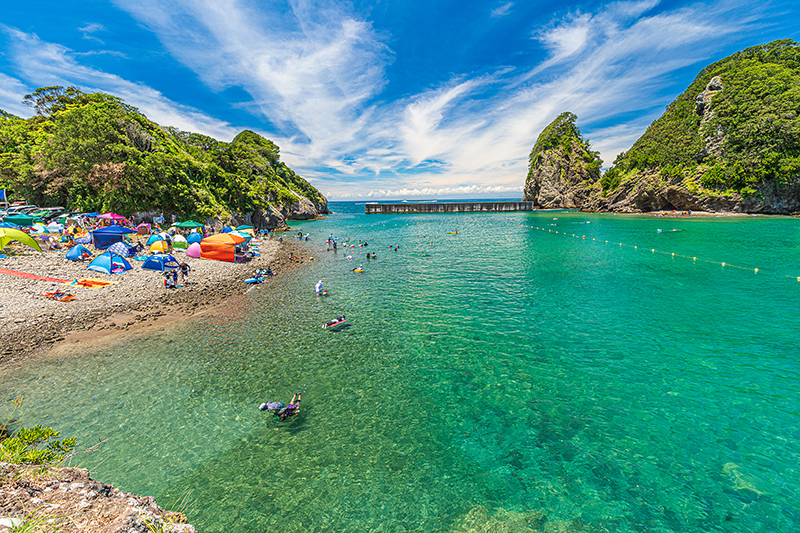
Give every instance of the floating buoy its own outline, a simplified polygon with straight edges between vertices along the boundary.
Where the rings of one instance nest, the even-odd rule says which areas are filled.
[[[726,264],[724,261],[722,264],[723,268]]]
[[[758,268],[755,268],[755,273],[756,273],[760,270]]]

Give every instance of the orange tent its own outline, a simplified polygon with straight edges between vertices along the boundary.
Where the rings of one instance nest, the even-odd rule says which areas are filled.
[[[236,245],[246,241],[246,239],[236,235],[225,233],[220,233],[205,238],[200,242],[201,252],[201,257],[205,259],[211,259],[231,262],[235,261],[235,249]]]

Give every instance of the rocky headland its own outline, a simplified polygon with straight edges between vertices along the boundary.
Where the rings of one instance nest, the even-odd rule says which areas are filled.
[[[576,117],[570,113],[562,114],[542,132],[531,153],[524,198],[542,207],[559,207],[612,212],[693,211],[724,213],[752,213],[794,215],[800,213],[800,88],[800,45],[790,40],[782,40],[740,51],[703,69],[689,86],[626,152],[618,155],[611,167],[603,173],[595,172],[596,157],[575,124]]]

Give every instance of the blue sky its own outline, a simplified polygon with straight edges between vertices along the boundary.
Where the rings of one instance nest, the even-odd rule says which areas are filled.
[[[104,91],[121,97],[158,123],[206,134],[227,142],[242,129],[255,130],[280,145],[283,160],[331,199],[394,198],[520,197],[524,185],[528,155],[541,129],[563,111],[577,113],[579,126],[609,167],[617,153],[626,150],[705,65],[745,47],[782,38],[800,39],[800,6],[795,0],[682,2],[657,0],[576,3],[537,1],[408,0],[371,2],[228,0],[130,0],[61,2],[50,1],[5,5],[0,24],[0,108],[21,116],[31,116],[31,110],[20,103],[24,95],[43,85],[75,85],[86,91]]]

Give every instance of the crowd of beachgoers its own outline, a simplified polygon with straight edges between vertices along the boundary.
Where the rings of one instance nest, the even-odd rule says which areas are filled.
[[[233,295],[242,294],[251,287],[243,281],[259,270],[281,275],[303,262],[305,252],[301,247],[269,232],[260,232],[248,227],[224,228],[224,232],[216,232],[198,223],[161,227],[155,224],[137,224],[117,215],[113,218],[89,217],[69,220],[67,224],[6,227],[0,229],[12,234],[0,251],[0,326],[4,333],[0,338],[0,364],[23,360],[32,353],[43,352],[54,344],[78,344],[103,336],[163,323],[196,313]],[[205,247],[211,256],[227,260],[226,250],[232,251],[231,261],[204,257],[205,253],[191,254],[189,246],[215,236],[226,236],[232,246]],[[32,244],[14,230],[30,237]],[[125,231],[109,239],[116,231]],[[90,268],[94,263],[103,268]]]

